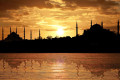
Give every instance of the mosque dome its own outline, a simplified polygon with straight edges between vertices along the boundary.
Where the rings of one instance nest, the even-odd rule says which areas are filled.
[[[93,27],[92,25],[90,29],[93,30],[100,30],[104,28],[102,26],[98,24],[94,24]]]
[[[20,38],[19,35],[14,32],[13,32],[9,35],[8,36],[5,40],[8,41],[18,41],[22,40],[21,36]]]

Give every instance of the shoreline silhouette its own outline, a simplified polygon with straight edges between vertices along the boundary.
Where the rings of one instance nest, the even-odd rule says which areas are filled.
[[[119,26],[119,21],[118,19],[117,30],[117,35],[116,33],[111,31],[107,29],[104,29],[103,23],[102,21],[100,26],[100,24],[96,24],[92,25],[92,21],[91,20],[91,25],[90,29],[84,30],[84,31],[83,35],[79,35],[78,32],[78,25],[76,21],[76,36],[71,38],[70,36],[62,37],[57,38],[57,37],[53,38],[50,36],[46,38],[48,39],[42,39],[40,35],[40,29],[39,32],[39,38],[34,40],[32,40],[32,31],[30,31],[30,40],[25,39],[25,26],[24,29],[24,39],[21,38],[17,33],[17,29],[16,27],[16,32],[11,32],[11,26],[10,29],[10,34],[4,40],[4,30],[2,27],[2,41],[0,41],[0,53],[120,53],[120,43]]]

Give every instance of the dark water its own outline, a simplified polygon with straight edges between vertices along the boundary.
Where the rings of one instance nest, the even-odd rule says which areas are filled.
[[[120,80],[120,54],[93,54],[89,53],[81,54],[83,53],[78,54],[74,53],[42,53],[38,54],[34,53],[26,54],[28,53],[23,54],[23,53],[21,54],[0,54],[0,80]]]

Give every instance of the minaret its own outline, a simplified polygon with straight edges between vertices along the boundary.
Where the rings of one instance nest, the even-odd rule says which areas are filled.
[[[2,26],[2,40],[4,40],[4,30]]]
[[[32,30],[30,30],[30,40],[32,40]]]
[[[17,26],[16,28],[16,35],[17,33]]]
[[[11,33],[11,26],[10,28],[10,35]]]
[[[91,28],[92,26],[92,19],[91,21]]]
[[[119,21],[118,19],[117,31],[117,35],[119,35]]]
[[[103,20],[101,23],[101,27],[103,28]]]
[[[24,41],[25,39],[25,26],[24,28]]]
[[[76,38],[78,35],[78,25],[76,21]]]
[[[39,40],[40,38],[40,28],[39,30]]]

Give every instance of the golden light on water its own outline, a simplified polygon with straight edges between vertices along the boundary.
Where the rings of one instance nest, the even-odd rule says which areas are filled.
[[[22,80],[119,80],[120,78],[120,59],[120,54],[103,54],[90,53],[83,54],[85,53],[78,54],[80,53],[72,53],[74,54],[68,53],[64,54],[60,53],[61,54],[57,53],[48,53],[44,54],[32,53],[17,54],[13,53],[15,54],[0,54],[0,73],[1,75],[0,80],[11,80],[15,79]]]
[[[55,62],[52,66],[52,71],[55,72],[64,72],[64,67],[66,66],[62,63],[58,62],[56,64]]]

